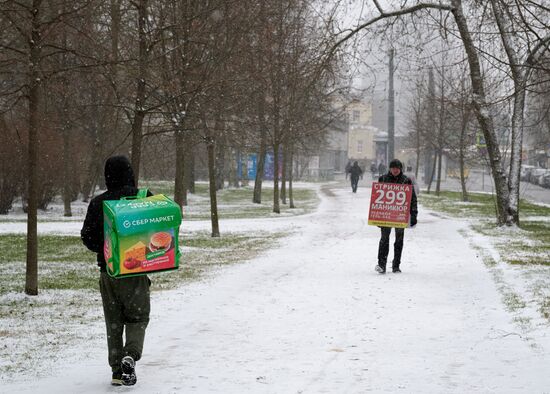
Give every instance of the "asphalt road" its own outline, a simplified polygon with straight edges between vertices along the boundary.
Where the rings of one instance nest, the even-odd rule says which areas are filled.
[[[489,193],[494,192],[494,182],[488,170],[484,172],[481,170],[471,170],[467,185],[467,191],[487,192]],[[536,202],[550,204],[550,189],[546,189],[536,185],[526,182],[521,182],[520,189],[521,198]],[[461,191],[460,179],[452,178],[448,176],[444,176],[441,183],[441,190]],[[367,180],[366,186],[370,187],[372,181],[371,175],[368,171],[364,176],[364,180],[360,181],[360,186],[364,186]],[[427,185],[419,175],[418,183],[421,189],[426,189]],[[435,181],[433,182],[431,190],[435,190]]]

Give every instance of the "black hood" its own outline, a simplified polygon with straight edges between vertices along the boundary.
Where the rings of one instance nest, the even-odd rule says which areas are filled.
[[[105,166],[105,182],[108,190],[113,190],[120,189],[126,186],[135,187],[135,182],[134,173],[130,161],[124,156],[114,156],[107,159]]]

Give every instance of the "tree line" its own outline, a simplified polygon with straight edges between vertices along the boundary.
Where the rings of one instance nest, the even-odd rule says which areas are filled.
[[[253,201],[260,204],[264,161],[268,153],[273,154],[275,170],[282,164],[283,188],[279,189],[279,171],[274,171],[273,211],[279,213],[281,192],[292,200],[292,168],[294,155],[310,150],[323,141],[327,128],[341,114],[333,108],[335,97],[341,94],[342,69],[339,54],[329,50],[335,41],[332,8],[317,5],[313,0],[89,0],[24,0],[0,2],[0,21],[4,30],[0,39],[0,134],[2,138],[0,212],[7,213],[16,197],[22,196],[27,216],[27,294],[37,294],[37,209],[47,207],[55,195],[62,193],[66,216],[71,216],[71,202],[80,197],[86,202],[100,184],[105,158],[117,153],[129,154],[138,181],[143,171],[155,173],[157,167],[166,165],[166,152],[174,152],[170,159],[175,185],[175,201],[182,206],[187,204],[187,193],[194,188],[196,160],[204,160],[207,164],[211,204],[212,236],[219,236],[216,195],[230,173],[236,178],[237,158],[246,153],[257,153],[258,164]]]

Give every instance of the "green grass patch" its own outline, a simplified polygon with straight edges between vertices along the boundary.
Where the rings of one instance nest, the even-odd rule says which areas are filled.
[[[206,249],[214,249],[238,247],[240,243],[241,244],[246,244],[247,242],[255,239],[255,237],[249,236],[240,236],[236,235],[234,236],[212,237],[206,232],[202,232],[190,238],[180,238],[180,247],[188,247]]]
[[[485,216],[495,216],[495,205],[494,196],[488,194],[474,193],[470,193],[468,202],[462,201],[462,196],[461,192],[443,191],[439,195],[422,193],[419,198],[422,204],[434,210],[445,213],[452,216],[470,217]]]
[[[548,320],[550,320],[550,296],[545,296],[544,298],[543,296],[539,309],[540,313]]]
[[[506,262],[516,265],[550,265],[550,221],[521,220],[521,217],[539,217],[550,216],[550,207],[538,205],[522,200],[520,202],[520,229],[510,229],[497,226],[495,221],[494,196],[488,194],[470,193],[470,202],[461,202],[462,194],[458,192],[450,192],[446,191],[441,193],[439,197],[432,194],[422,194],[421,200],[423,205],[433,210],[443,212],[450,216],[464,218],[477,219],[476,223],[472,224],[472,229],[479,233],[489,237],[493,237],[497,248]]]
[[[220,266],[248,260],[275,243],[278,238],[282,237],[284,233],[257,233],[253,235],[235,234],[228,234],[213,238],[205,231],[186,238],[180,238],[180,247],[198,248],[195,250],[183,249],[179,270],[162,273],[151,274],[151,279],[161,285],[152,289],[175,287],[188,280],[199,277],[206,271],[206,267]],[[83,246],[79,237],[47,235],[39,237],[39,289],[60,290],[98,290],[98,270],[95,254],[89,251]],[[7,254],[0,262],[0,295],[15,292],[22,292],[24,288],[26,259],[25,236],[6,234],[0,236],[0,244]]]
[[[38,238],[38,257],[39,261],[52,262],[76,262],[88,261],[96,257],[82,244],[80,237],[76,236],[46,235],[40,235]],[[0,248],[3,252],[2,261],[26,261],[26,235],[12,234],[2,234],[0,237]]]
[[[510,264],[515,265],[525,266],[526,265],[531,265],[550,266],[550,261],[548,261],[548,257],[535,257],[531,256],[523,259],[511,258],[505,258],[505,261]]]
[[[435,210],[446,213],[452,216],[481,217],[485,217],[496,218],[495,195],[484,193],[469,193],[469,201],[466,202],[462,201],[462,193],[450,191],[441,191],[440,195],[421,193],[420,198],[423,205]],[[519,205],[520,211],[520,215],[524,217],[531,216],[550,216],[550,207],[534,204],[522,199]]]
[[[526,307],[526,304],[522,297],[509,289],[503,291],[503,301],[507,309],[511,312],[515,312]]]
[[[234,219],[279,216],[273,212],[273,188],[263,188],[262,193],[262,204],[256,204],[252,202],[253,192],[253,187],[247,186],[238,188],[228,188],[217,191],[218,215],[219,219]],[[195,188],[195,193],[188,193],[188,205],[184,210],[183,220],[206,220],[210,218],[210,199],[208,185],[199,182]],[[312,212],[317,206],[319,201],[315,190],[306,188],[293,188],[293,198],[296,209],[290,209],[288,204],[280,204],[281,215],[297,215]],[[162,193],[172,198],[174,194],[174,182],[162,181],[143,181],[140,186],[147,187],[154,193]]]

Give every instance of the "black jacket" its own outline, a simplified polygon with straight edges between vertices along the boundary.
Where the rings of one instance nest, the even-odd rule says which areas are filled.
[[[391,174],[391,172],[389,172],[379,177],[379,182],[388,183],[404,184],[408,184],[413,185],[412,191],[412,195],[410,209],[410,214],[412,218],[416,219],[418,211],[417,208],[417,198],[412,181],[406,176],[402,172],[396,177]]]
[[[363,173],[362,169],[357,165],[354,164],[351,168],[350,170],[351,178],[352,179],[358,180],[359,178]]]
[[[86,247],[97,254],[97,262],[102,272],[105,271],[106,264],[103,253],[104,233],[103,200],[118,200],[122,197],[127,196],[135,196],[138,191],[135,185],[134,173],[130,163],[126,157],[122,156],[115,156],[108,159],[105,165],[105,179],[107,191],[95,197],[90,202],[81,232],[81,238]],[[153,195],[149,192],[148,195]]]

